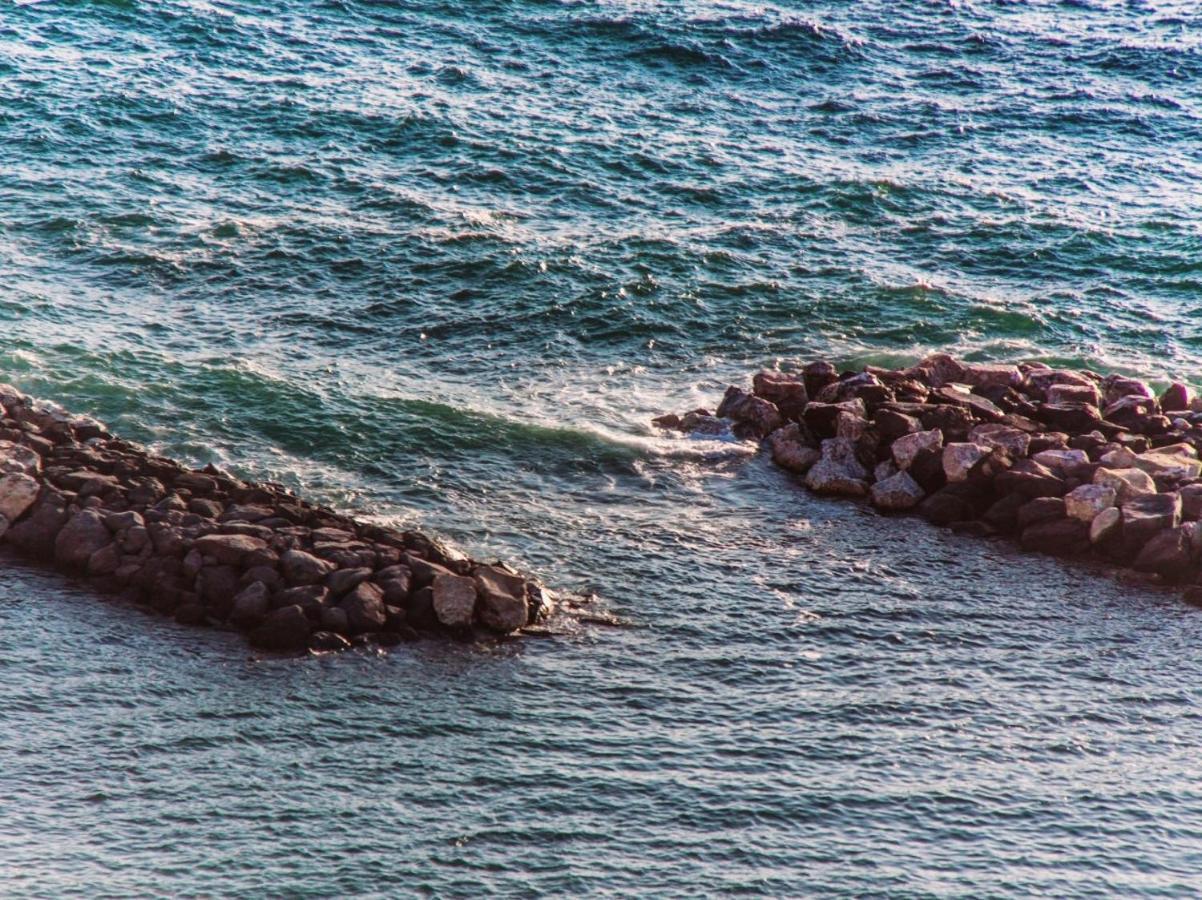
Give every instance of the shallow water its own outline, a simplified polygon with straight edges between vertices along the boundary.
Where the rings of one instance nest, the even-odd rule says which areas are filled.
[[[1173,597],[805,494],[743,447],[657,437],[650,416],[708,401],[755,367],[825,355],[846,363],[903,361],[934,347],[980,359],[1030,357],[1165,378],[1194,376],[1199,306],[1199,16],[1189,4],[815,4],[531,2],[456,4],[50,2],[0,10],[0,374],[168,453],[283,482],[346,509],[437,531],[474,553],[512,559],[570,590],[591,591],[632,625],[485,649],[430,641],[380,657],[257,661],[232,637],[185,629],[93,598],[55,577],[11,563],[0,589],[0,861],[5,893],[20,895],[504,894],[1196,894],[1201,877],[1197,644],[1202,620]]]

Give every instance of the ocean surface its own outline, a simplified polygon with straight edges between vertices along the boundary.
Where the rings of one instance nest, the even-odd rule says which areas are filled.
[[[0,895],[7,897],[533,895],[1012,896],[1199,896],[1202,884],[1202,614],[1169,595],[807,494],[743,445],[660,436],[648,419],[709,402],[757,368],[826,357],[845,365],[907,362],[934,348],[980,360],[1030,358],[1151,377],[1197,379],[1202,338],[1202,16],[1195,2],[533,2],[0,1],[0,377],[180,458],[282,483],[342,509],[436,532],[476,555],[512,560],[629,622],[487,647],[426,641],[382,655],[257,660],[235,636],[176,626],[10,562],[0,583]]]

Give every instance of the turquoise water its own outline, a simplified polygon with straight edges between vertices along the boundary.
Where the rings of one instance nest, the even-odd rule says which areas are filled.
[[[1202,260],[1202,17],[1191,4],[1045,3],[238,3],[50,2],[0,6],[0,376],[176,456],[286,483],[339,507],[440,533],[477,555],[505,557],[598,601],[633,624],[490,649],[427,642],[383,656],[256,662],[229,636],[189,630],[96,599],[45,573],[11,566],[0,587],[0,892],[19,896],[516,894],[1057,895],[1195,896],[1202,884],[1198,616],[1174,598],[806,495],[743,447],[660,437],[649,417],[716,400],[725,384],[778,361],[902,362],[935,347],[978,359],[1031,357],[1165,378],[1195,378]]]

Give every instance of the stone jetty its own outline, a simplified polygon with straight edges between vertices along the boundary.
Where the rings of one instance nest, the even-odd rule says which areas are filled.
[[[430,632],[461,636],[510,634],[545,619],[554,600],[541,584],[502,564],[482,564],[420,534],[367,524],[295,497],[278,484],[245,482],[211,467],[196,471],[110,435],[101,423],[31,399],[10,386],[0,384],[0,545],[85,579],[100,591],[120,596],[185,624],[231,628],[244,633],[255,647],[283,652],[340,650],[358,643],[390,645]]]
[[[724,434],[763,441],[776,464],[795,475],[814,493],[863,499],[885,513],[913,512],[935,524],[973,535],[1012,537],[1026,550],[1066,557],[1092,557],[1114,565],[1139,580],[1185,586],[1185,600],[1202,605],[1202,460],[1202,403],[1180,382],[1157,395],[1146,382],[1120,375],[1058,369],[1041,364],[969,364],[939,353],[901,370],[872,367],[842,372],[828,362],[814,362],[791,372],[764,371],[755,375],[749,390],[732,385],[715,411],[700,409],[655,419],[656,426],[701,435]]]

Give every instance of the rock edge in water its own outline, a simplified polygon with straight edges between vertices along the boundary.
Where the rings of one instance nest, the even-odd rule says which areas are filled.
[[[212,467],[195,471],[109,434],[99,422],[26,397],[10,385],[0,385],[0,543],[27,557],[83,577],[100,590],[122,596],[186,624],[235,628],[261,649],[285,652],[339,650],[357,643],[395,644],[429,632],[457,635],[508,634],[546,619],[553,597],[540,583],[502,564],[482,564],[420,534],[364,523],[295,497],[278,484],[244,482]]]
[[[914,511],[931,522],[968,534],[1013,536],[1023,549],[1066,557],[1094,557],[1119,566],[1137,580],[1186,586],[1185,600],[1202,606],[1202,404],[1184,384],[1174,383],[1158,397],[1146,383],[1120,375],[1055,369],[1042,364],[970,364],[936,353],[907,369],[893,370],[869,366],[858,372],[840,372],[830,362],[812,362],[795,372],[763,371],[754,376],[751,390],[730,386],[716,412],[703,409],[654,419],[656,426],[705,436],[726,433],[765,441],[776,464],[800,477],[808,488],[821,494],[863,498],[884,512]]]

